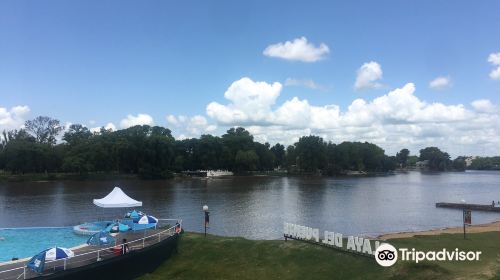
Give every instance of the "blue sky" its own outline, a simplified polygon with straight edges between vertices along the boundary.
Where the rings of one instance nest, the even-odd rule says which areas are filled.
[[[0,128],[9,129],[19,125],[20,121],[40,115],[49,115],[69,123],[82,123],[92,128],[112,122],[119,129],[121,120],[129,115],[148,114],[156,124],[171,127],[177,136],[190,137],[204,132],[203,126],[214,125],[209,131],[218,134],[233,125],[246,125],[263,141],[292,143],[301,134],[314,133],[336,142],[344,140],[365,140],[377,143],[390,151],[395,143],[417,148],[434,142],[442,143],[445,136],[422,133],[429,121],[406,120],[408,126],[417,125],[422,129],[409,140],[398,133],[398,141],[392,142],[388,127],[364,132],[349,132],[319,125],[297,127],[276,119],[275,112],[285,103],[296,97],[312,106],[338,105],[341,114],[346,113],[354,100],[360,98],[368,102],[413,82],[415,89],[411,94],[426,104],[438,103],[447,106],[463,105],[477,119],[482,112],[493,120],[499,110],[500,80],[489,77],[499,64],[487,61],[490,55],[500,52],[499,16],[500,3],[495,1],[308,1],[12,1],[1,1],[0,6],[0,107],[16,121],[2,123],[0,110]],[[207,106],[212,102],[234,109],[224,94],[232,84],[247,76],[253,82],[280,83],[282,87],[262,118],[228,119],[207,112]],[[329,51],[314,62],[268,56],[263,53],[268,46],[303,38],[315,48],[325,43]],[[473,139],[447,146],[453,154],[469,153],[474,154],[497,152],[498,140]],[[360,66],[375,61],[383,72],[368,87],[356,90],[354,85]],[[167,115],[206,118],[190,131],[183,130],[189,124],[176,126],[166,120]],[[287,81],[313,81],[318,88],[285,85]],[[438,90],[431,88],[429,82],[442,76],[448,82]],[[487,109],[478,112],[470,104],[478,100],[488,100]],[[16,118],[11,109],[17,106],[26,106],[30,109]],[[437,118],[434,130],[448,122],[456,123],[457,119],[449,120]],[[493,126],[482,132],[497,135],[497,127]],[[388,124],[378,121],[375,126]],[[455,135],[463,138],[472,135]]]

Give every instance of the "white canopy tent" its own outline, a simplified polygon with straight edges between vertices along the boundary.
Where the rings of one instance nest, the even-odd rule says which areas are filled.
[[[122,191],[120,187],[115,187],[108,195],[103,198],[99,199],[94,199],[93,202],[96,205],[103,208],[116,208],[137,207],[141,207],[143,202],[135,200],[131,198]]]

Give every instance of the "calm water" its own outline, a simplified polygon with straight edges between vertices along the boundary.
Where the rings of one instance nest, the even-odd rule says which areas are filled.
[[[210,207],[211,221],[209,232],[221,235],[240,236],[255,239],[276,239],[282,237],[282,226],[284,221],[350,234],[376,235],[382,233],[429,229],[460,225],[462,216],[459,210],[435,208],[434,204],[439,201],[458,202],[463,199],[471,203],[489,204],[493,200],[500,200],[500,172],[480,172],[424,174],[419,172],[409,172],[390,176],[363,178],[240,177],[217,179],[201,179],[161,181],[123,181],[12,183],[0,183],[0,227],[69,226],[88,221],[122,215],[124,210],[99,209],[91,203],[94,198],[101,198],[111,191],[114,185],[118,185],[133,198],[143,201],[143,206],[141,210],[161,218],[181,217],[188,231],[202,231],[203,220],[202,205],[206,204]],[[473,215],[473,224],[500,220],[500,213],[482,213],[475,211]]]

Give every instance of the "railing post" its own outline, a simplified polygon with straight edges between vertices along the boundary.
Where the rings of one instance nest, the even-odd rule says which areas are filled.
[[[143,241],[142,244],[143,249],[145,246],[145,239],[144,237],[142,241]]]
[[[158,242],[162,241],[161,240],[161,231],[158,235]]]
[[[23,269],[23,279],[26,279],[26,266],[24,266]]]
[[[100,261],[100,250],[98,250],[97,253],[97,261]]]
[[[67,259],[65,257],[64,262],[64,270],[66,270]]]

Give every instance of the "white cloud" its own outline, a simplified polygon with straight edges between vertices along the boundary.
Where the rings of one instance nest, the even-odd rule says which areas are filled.
[[[263,51],[263,54],[270,57],[274,57],[283,59],[287,60],[307,62],[315,62],[324,59],[329,52],[330,52],[329,48],[326,44],[322,43],[317,47],[307,41],[307,38],[303,37],[294,39],[293,41],[287,41],[283,44],[282,42],[270,45]]]
[[[491,53],[488,58],[488,62],[489,62],[493,65],[500,65],[500,52],[496,53]]]
[[[382,79],[383,72],[380,65],[376,62],[372,61],[371,62],[365,63],[357,70],[357,75],[354,87],[356,91],[357,90],[368,89],[379,88],[383,85],[375,81]]]
[[[150,115],[146,114],[139,114],[136,116],[130,114],[125,118],[120,121],[120,127],[123,128],[127,128],[138,125],[154,125],[154,121],[152,117]]]
[[[173,115],[168,115],[166,118],[167,122],[172,125],[177,126],[178,126],[179,122],[175,116]]]
[[[476,100],[471,103],[472,106],[476,111],[486,113],[491,113],[498,112],[500,108],[500,107],[493,104],[490,100],[484,99],[479,99],[481,100]]]
[[[101,132],[100,131],[102,127],[103,127],[107,130],[116,131],[117,129],[115,125],[113,123],[109,122],[104,126],[95,127],[89,128],[89,130],[93,133]]]
[[[497,65],[500,65],[500,52],[496,53],[491,53],[488,58],[488,63],[489,61],[492,65],[497,66],[497,67],[492,70],[489,75],[490,78],[494,80],[500,80],[500,66]]]
[[[491,79],[496,80],[500,80],[500,66],[495,69],[491,71],[489,75]]]
[[[107,131],[108,130],[116,131],[117,130],[115,125],[112,123],[111,122],[107,123],[104,127]]]
[[[415,96],[416,87],[412,82],[371,100],[356,99],[344,110],[334,104],[319,106],[313,105],[307,100],[294,97],[279,104],[275,103],[281,92],[281,87],[273,88],[273,84],[264,82],[255,82],[246,77],[243,88],[240,83],[244,79],[234,82],[231,86],[231,92],[237,88],[238,94],[230,95],[226,94],[227,104],[211,103],[207,106],[207,114],[225,128],[233,126],[244,126],[252,132],[256,140],[292,144],[301,136],[311,134],[319,135],[330,141],[338,143],[345,141],[367,141],[372,142],[386,149],[388,153],[392,154],[405,147],[417,153],[420,148],[437,145],[453,155],[486,153],[500,154],[500,124],[495,120],[500,118],[500,107],[487,100],[474,101],[469,109],[461,104],[449,104],[426,102]],[[262,106],[257,108],[253,101],[267,91],[272,97]]]
[[[24,124],[25,118],[29,113],[31,109],[27,106],[16,106],[9,109],[2,107],[0,107],[0,131],[6,130],[17,129],[21,128]]]
[[[206,109],[207,115],[215,119],[220,123],[226,124],[230,124],[234,122],[243,123],[251,123],[266,122],[271,111],[271,107],[276,101],[276,99],[279,95],[282,88],[281,84],[277,82],[270,84],[263,82],[255,82],[246,77],[232,83],[223,96],[231,102],[227,105],[222,105],[216,102],[211,102]]]
[[[217,126],[213,124],[209,124],[206,118],[200,115],[196,115],[190,118],[185,116],[180,116],[168,115],[166,118],[168,124],[172,126],[176,132],[182,133],[177,137],[181,137],[184,139],[188,137],[198,137],[203,134],[215,132],[217,130]]]
[[[429,87],[432,89],[439,90],[451,87],[452,83],[451,84],[451,79],[448,75],[448,77],[442,76],[440,76],[436,78],[429,83]]]
[[[301,79],[287,78],[284,83],[285,86],[301,86],[312,89],[317,90],[326,90],[326,87],[323,86],[318,84],[311,79]]]

